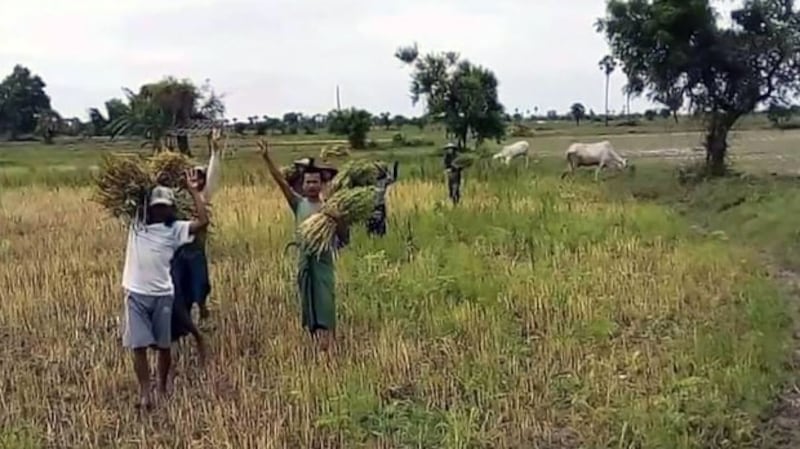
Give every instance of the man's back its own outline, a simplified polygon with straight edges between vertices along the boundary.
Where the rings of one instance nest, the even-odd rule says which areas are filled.
[[[189,232],[189,221],[174,221],[171,226],[160,223],[147,225],[135,224],[129,228],[122,285],[125,289],[137,293],[147,295],[174,295],[174,288],[170,274],[170,263],[176,249],[180,246],[192,241],[193,237]]]

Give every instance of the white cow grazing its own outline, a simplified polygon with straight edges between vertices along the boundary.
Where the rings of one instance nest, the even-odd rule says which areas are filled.
[[[565,154],[568,164],[567,170],[562,174],[562,178],[568,174],[572,174],[577,167],[586,166],[596,166],[595,175],[595,180],[598,180],[600,172],[604,167],[615,167],[621,170],[627,167],[628,163],[626,159],[617,154],[609,141],[602,141],[594,143],[574,143],[570,145]]]
[[[494,160],[503,159],[505,164],[508,166],[513,159],[524,156],[526,160],[526,166],[528,165],[530,144],[526,141],[519,141],[512,144],[505,146],[497,153],[493,155],[492,159]]]

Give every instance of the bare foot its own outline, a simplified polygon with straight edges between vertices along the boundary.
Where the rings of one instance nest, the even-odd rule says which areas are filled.
[[[140,393],[138,402],[135,407],[140,411],[144,412],[148,412],[152,410],[153,404],[151,396],[149,392],[144,393]]]
[[[208,357],[208,348],[206,344],[204,339],[200,339],[197,341],[198,361],[201,368],[205,368]]]

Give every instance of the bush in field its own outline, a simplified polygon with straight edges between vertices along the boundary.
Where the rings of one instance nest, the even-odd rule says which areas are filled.
[[[512,137],[533,137],[533,132],[531,128],[521,123],[512,123],[509,128],[509,135]]]
[[[371,127],[372,117],[368,111],[354,108],[344,110],[332,111],[329,115],[329,119],[328,128],[330,133],[337,135],[343,135],[347,137],[348,141],[353,149],[364,149],[367,145],[366,137]]]

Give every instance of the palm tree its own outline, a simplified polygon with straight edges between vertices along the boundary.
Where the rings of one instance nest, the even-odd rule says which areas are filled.
[[[608,126],[609,122],[608,100],[609,96],[609,83],[611,74],[615,71],[617,63],[615,59],[610,55],[605,55],[599,62],[599,67],[604,73],[606,77],[605,92],[605,126]]]

